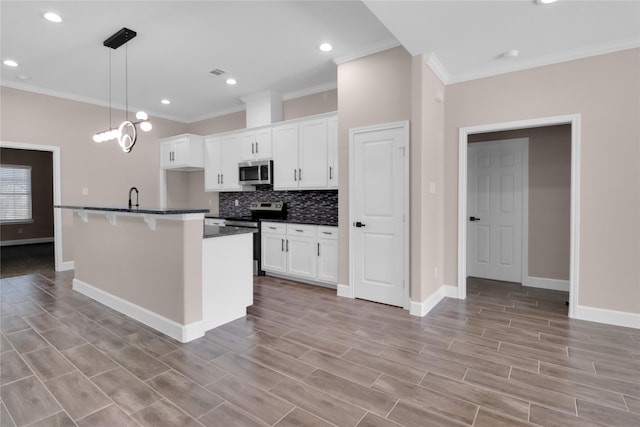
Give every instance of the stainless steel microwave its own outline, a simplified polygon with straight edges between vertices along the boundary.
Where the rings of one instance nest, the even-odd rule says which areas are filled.
[[[239,168],[239,183],[242,185],[257,185],[272,184],[273,162],[272,160],[264,160],[262,161],[253,161],[241,162],[238,164]]]

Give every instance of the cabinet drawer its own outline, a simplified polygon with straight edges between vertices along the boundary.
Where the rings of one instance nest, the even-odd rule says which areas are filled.
[[[292,224],[287,224],[287,236],[299,236],[312,237],[316,237],[316,233],[317,227],[312,225]]]
[[[261,229],[262,233],[281,234],[286,234],[286,224],[282,223],[265,222],[261,222]]]
[[[319,226],[318,229],[318,238],[325,239],[338,239],[338,228],[336,227],[324,226]]]

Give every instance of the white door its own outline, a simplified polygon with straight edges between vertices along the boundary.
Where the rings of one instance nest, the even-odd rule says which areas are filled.
[[[468,195],[467,276],[514,282],[522,282],[523,214],[523,182],[526,165],[524,161],[528,143],[528,138],[472,143],[468,147]]]
[[[409,254],[406,245],[405,226],[404,219],[407,212],[408,186],[408,152],[408,122],[394,127],[351,131],[351,192],[352,243],[352,277],[355,297],[397,306],[406,306],[408,299],[408,281],[406,264]]]

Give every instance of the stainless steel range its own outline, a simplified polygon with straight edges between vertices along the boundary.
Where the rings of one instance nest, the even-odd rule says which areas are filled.
[[[249,215],[243,216],[227,217],[223,217],[225,226],[250,228],[258,230],[254,234],[254,275],[264,275],[264,271],[261,268],[261,244],[260,221],[268,219],[271,220],[282,220],[286,219],[286,204],[280,200],[275,202],[251,202],[249,209]]]

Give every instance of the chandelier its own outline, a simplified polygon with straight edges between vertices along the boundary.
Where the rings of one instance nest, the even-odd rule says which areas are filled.
[[[111,50],[109,53],[109,129],[94,134],[93,140],[98,143],[115,139],[125,153],[129,153],[135,144],[137,139],[137,125],[143,131],[147,132],[151,130],[152,126],[146,113],[142,111],[136,112],[136,117],[137,121],[130,121],[128,117],[128,51],[125,45],[125,120],[117,127],[112,127],[111,114]],[[103,42],[103,45],[114,50],[136,37],[137,33],[127,28],[122,28]]]

